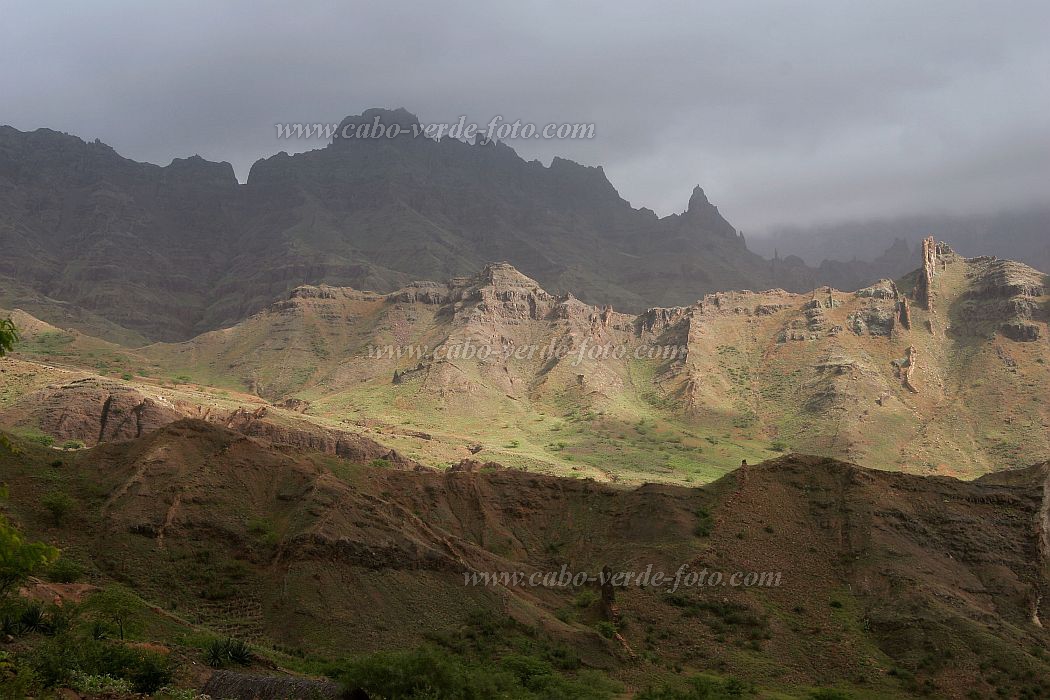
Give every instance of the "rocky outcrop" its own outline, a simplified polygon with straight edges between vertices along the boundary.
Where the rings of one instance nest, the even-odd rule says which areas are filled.
[[[892,335],[896,326],[897,317],[892,310],[881,306],[873,306],[864,310],[850,314],[847,322],[850,329],[857,335],[866,335],[886,337]]]
[[[910,303],[907,297],[900,296],[897,307],[898,313],[898,320],[901,326],[906,330],[910,330],[912,326],[912,315]]]
[[[639,333],[659,333],[679,322],[686,314],[688,308],[682,307],[675,307],[673,308],[650,308],[644,313],[637,317],[636,324]]]
[[[27,397],[20,403],[24,410],[32,414],[32,420],[26,420],[25,424],[33,424],[60,442],[75,440],[90,446],[98,443],[131,439],[153,431],[187,415],[161,396],[150,396],[138,391],[129,390],[123,383],[99,378],[75,379],[67,384],[50,386]]]
[[[856,291],[855,296],[859,298],[869,298],[881,300],[892,299],[896,299],[899,295],[896,285],[892,280],[881,280],[872,286]]]
[[[901,379],[904,387],[913,393],[920,393],[914,382],[914,373],[917,368],[918,360],[918,354],[915,346],[908,346],[906,357],[900,368]]]
[[[1042,331],[1040,326],[1031,323],[1017,322],[1010,322],[999,325],[999,332],[1006,337],[1017,342],[1034,342],[1039,340],[1042,336]]]
[[[933,283],[937,266],[937,258],[936,241],[931,235],[922,241],[922,267],[919,273],[919,281],[915,291],[917,299],[927,311],[933,311]]]
[[[366,462],[381,459],[398,468],[417,469],[420,465],[371,439],[356,433],[326,428],[310,423],[295,415],[302,405],[294,402],[290,413],[275,420],[278,409],[267,406],[241,407],[231,410],[172,400],[159,394],[151,395],[120,382],[99,378],[85,378],[47,387],[31,395],[6,411],[3,417],[6,423],[33,427],[54,438],[58,442],[79,441],[90,447],[100,443],[125,441],[139,437],[186,418],[200,419],[279,446],[334,455],[354,462]]]
[[[969,289],[954,306],[952,332],[958,335],[977,336],[988,336],[996,332],[1016,342],[1032,342],[1041,339],[1046,315],[1043,299],[1047,293],[1046,275],[1020,263],[992,258],[974,258],[966,261],[970,283]]]

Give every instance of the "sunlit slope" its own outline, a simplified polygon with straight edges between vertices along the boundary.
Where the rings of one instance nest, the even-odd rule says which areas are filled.
[[[705,482],[746,460],[759,460],[785,450],[801,450],[862,462],[879,468],[973,476],[1050,457],[1044,389],[1049,386],[1045,276],[1021,264],[991,259],[965,259],[931,242],[926,266],[907,278],[847,294],[826,288],[807,294],[741,291],[708,295],[689,306],[652,310],[636,316],[582,303],[570,295],[553,295],[507,264],[492,264],[473,277],[415,284],[385,295],[333,287],[303,287],[238,325],[177,344],[159,344],[125,352],[125,361],[156,377],[252,394],[274,404],[292,401],[304,418],[329,425],[356,425],[385,434],[410,457],[439,465],[477,454],[533,470],[629,481]],[[84,353],[71,349],[62,361],[86,364]],[[39,337],[25,346],[25,358],[41,347]],[[105,362],[111,374],[124,369]]]

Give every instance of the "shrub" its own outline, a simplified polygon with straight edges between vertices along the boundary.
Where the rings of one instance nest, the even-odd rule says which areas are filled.
[[[39,684],[32,670],[23,664],[16,662],[6,651],[0,651],[0,698],[23,698],[33,696],[32,691],[37,688]]]
[[[694,535],[698,537],[708,537],[713,532],[714,526],[713,518],[705,508],[700,508],[696,511],[697,523],[694,529]]]
[[[615,637],[617,631],[613,623],[603,620],[596,623],[595,628],[601,636],[607,639],[611,639]]]
[[[266,518],[255,518],[249,522],[248,527],[249,532],[268,546],[275,546],[279,541],[279,536],[277,532],[276,527],[272,521]]]
[[[73,583],[79,580],[84,574],[83,568],[75,562],[67,558],[60,557],[57,561],[52,564],[47,570],[45,575],[48,580],[55,583]]]
[[[517,654],[508,655],[498,663],[471,661],[434,647],[425,647],[414,651],[384,652],[349,660],[332,672],[348,690],[362,689],[372,696],[404,699],[443,698],[458,699],[498,697],[505,698],[577,698],[581,700],[598,700],[612,697],[623,689],[599,673],[583,671],[577,679],[569,679],[557,671],[550,660],[531,655]]]
[[[151,693],[170,682],[172,675],[168,659],[157,652],[129,647],[120,642],[75,637],[68,633],[57,636],[34,649],[29,655],[30,664],[37,676],[47,688],[71,683],[81,676],[97,678],[104,677],[128,682],[135,693]]]
[[[81,440],[67,440],[62,444],[62,448],[68,450],[75,450],[84,449],[87,445]]]
[[[599,596],[594,590],[588,589],[584,589],[574,598],[574,604],[577,608],[584,609],[588,608],[598,602]]]
[[[125,679],[113,677],[105,674],[99,675],[88,675],[75,670],[72,674],[71,687],[81,693],[126,695],[134,692],[131,682]]]
[[[370,461],[369,465],[374,468],[378,468],[385,469],[391,467],[391,462],[387,459],[381,458],[377,458]]]
[[[9,523],[4,516],[0,513],[0,597],[19,584],[26,578],[55,561],[60,553],[55,548],[40,542],[26,542],[19,531]]]
[[[48,511],[55,526],[59,527],[63,525],[74,507],[74,501],[69,495],[63,492],[52,492],[44,497],[41,502],[44,508]]]
[[[42,631],[45,625],[45,618],[43,605],[37,601],[31,601],[24,606],[18,619],[19,628],[25,633],[32,633]]]
[[[240,640],[229,638],[224,639],[216,638],[208,641],[204,648],[204,657],[207,664],[214,668],[222,668],[232,663],[246,666],[250,664],[253,658],[253,654],[248,644]]]
[[[721,680],[698,676],[689,679],[683,684],[679,682],[668,684],[655,688],[649,688],[636,696],[636,700],[730,700],[744,697],[753,693],[752,689],[746,684],[736,679]]]

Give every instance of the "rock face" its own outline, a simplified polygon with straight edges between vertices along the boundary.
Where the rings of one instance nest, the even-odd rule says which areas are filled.
[[[151,397],[129,389],[119,382],[97,379],[81,379],[62,385],[55,385],[28,397],[24,404],[33,414],[33,423],[45,432],[60,441],[79,440],[90,446],[101,442],[131,439],[153,431],[186,415],[161,397]]]
[[[914,382],[914,374],[918,364],[918,354],[915,346],[909,346],[907,350],[907,355],[901,369],[902,382],[907,389],[913,393],[920,393]]]
[[[917,298],[927,311],[933,311],[933,282],[936,272],[937,263],[936,254],[936,241],[932,236],[925,238],[922,242],[922,259],[923,263],[920,273],[919,284],[916,291]]]
[[[1041,327],[1034,324],[1015,322],[1009,322],[1000,325],[999,330],[1006,337],[1018,342],[1033,342],[1039,340],[1042,336],[1042,332]]]
[[[1042,325],[1047,319],[1046,302],[1047,288],[1045,275],[1023,264],[992,258],[977,258],[969,262],[969,288],[953,308],[952,329],[958,335],[985,337],[997,332],[1012,340],[1020,342],[1032,342],[1042,338]]]
[[[301,407],[297,403],[287,412],[266,406],[244,407],[228,410],[168,399],[159,394],[150,396],[123,383],[99,378],[86,378],[47,387],[30,395],[5,412],[4,419],[8,424],[32,426],[61,442],[79,441],[90,447],[101,443],[125,441],[151,433],[179,420],[187,418],[201,419],[278,446],[333,455],[356,462],[382,459],[394,467],[415,469],[421,465],[366,437],[352,432],[324,428],[294,417]]]

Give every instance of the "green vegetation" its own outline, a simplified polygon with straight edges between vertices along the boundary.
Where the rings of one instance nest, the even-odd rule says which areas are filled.
[[[61,527],[66,521],[71,512],[73,511],[75,504],[74,500],[65,492],[56,491],[48,494],[41,500],[41,504],[49,514],[53,523],[57,527]]]
[[[249,532],[267,546],[272,547],[276,545],[280,539],[276,526],[270,518],[255,518],[248,522],[248,528]]]
[[[671,682],[654,688],[648,688],[636,696],[636,700],[733,700],[737,698],[749,697],[754,694],[754,689],[747,684],[736,679],[721,679],[705,676],[695,676],[684,681]]]
[[[495,697],[526,700],[545,698],[577,698],[581,700],[598,700],[615,697],[622,687],[596,671],[579,671],[574,678],[559,670],[550,660],[531,655],[509,654],[493,661],[471,660],[434,646],[427,646],[413,651],[380,653],[348,661],[331,672],[348,689],[363,689],[374,697],[415,699],[446,698],[451,700]]]
[[[6,319],[0,319],[0,358],[13,350],[14,344],[19,340],[19,334],[12,320],[10,318]]]
[[[216,638],[208,641],[204,647],[204,657],[209,666],[216,668],[222,668],[233,664],[247,666],[252,662],[254,656],[249,645],[240,640],[232,638]]]
[[[145,606],[141,600],[126,588],[113,584],[94,594],[89,601],[89,610],[95,612],[97,619],[111,624],[115,626],[119,639],[123,641],[129,632],[136,630]]]
[[[40,542],[27,542],[18,529],[13,526],[4,515],[0,513],[0,597],[6,596],[28,577],[46,568],[58,559],[59,553],[57,549]],[[6,498],[6,492],[0,488],[0,498]]]
[[[698,537],[707,537],[712,534],[714,527],[714,521],[711,515],[705,508],[698,508],[696,512],[697,522],[694,528],[694,534]]]

